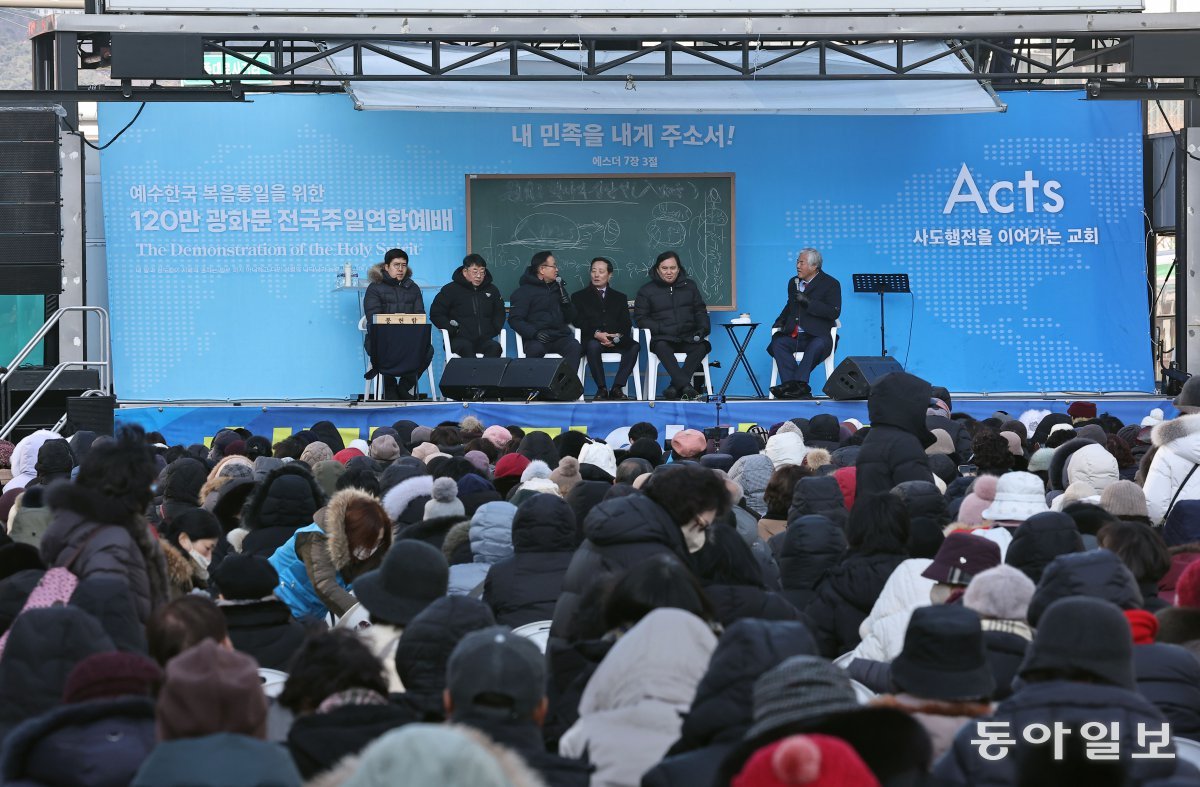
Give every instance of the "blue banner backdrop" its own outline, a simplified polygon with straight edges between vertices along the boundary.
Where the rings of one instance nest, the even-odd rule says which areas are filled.
[[[376,428],[404,419],[431,426],[443,421],[457,422],[472,414],[486,424],[511,424],[555,434],[570,428],[603,438],[615,429],[643,421],[653,423],[663,436],[672,432],[672,427],[702,429],[722,424],[744,431],[756,423],[767,427],[793,417],[811,418],[822,413],[868,422],[866,401],[822,402],[770,402],[753,400],[730,402],[718,413],[714,405],[697,402],[621,403],[549,403],[533,404],[515,403],[429,404],[388,407],[315,407],[293,406],[267,407],[231,406],[197,407],[129,407],[116,410],[117,422],[139,423],[148,431],[160,431],[170,444],[200,442],[212,437],[220,428],[243,427],[276,441],[322,420],[331,420],[346,440],[369,437]],[[954,400],[954,410],[982,419],[1002,410],[1014,417],[1029,409],[1066,412],[1066,401],[989,399],[985,400]],[[1137,423],[1154,408],[1162,408],[1168,419],[1178,414],[1167,399],[1099,401],[1098,408],[1128,423]]]
[[[760,381],[769,375],[768,328],[780,309],[797,251],[809,245],[822,250],[828,272],[842,281],[844,302],[838,357],[879,353],[879,298],[850,292],[852,272],[909,272],[914,294],[887,296],[887,350],[916,374],[959,391],[1149,391],[1153,389],[1144,265],[1141,124],[1137,102],[1086,101],[1077,93],[1005,94],[1007,113],[957,116],[643,116],[355,112],[347,96],[267,96],[246,104],[152,104],[122,139],[101,155],[117,393],[125,400],[351,398],[363,389],[359,289],[334,290],[347,265],[362,278],[388,247],[407,248],[427,306],[465,254],[465,173],[611,173],[732,172],[736,174],[737,309],[714,316],[717,323],[746,311],[762,324],[749,353]],[[129,122],[133,107],[104,104],[100,116],[103,138]],[[728,368],[734,353],[724,330],[713,330],[714,356]],[[750,386],[741,378],[728,393],[747,395]],[[647,263],[633,252],[617,265]]]

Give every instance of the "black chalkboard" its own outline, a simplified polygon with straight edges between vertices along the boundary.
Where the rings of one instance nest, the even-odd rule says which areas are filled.
[[[482,255],[506,300],[513,293],[533,254],[544,248],[554,253],[561,275],[572,291],[587,285],[590,262],[596,255],[612,259],[617,270],[612,285],[633,299],[640,287],[648,281],[648,272],[659,252],[675,249],[689,275],[699,285],[711,310],[735,309],[734,176],[731,172],[700,174],[635,175],[466,175],[468,251]]]

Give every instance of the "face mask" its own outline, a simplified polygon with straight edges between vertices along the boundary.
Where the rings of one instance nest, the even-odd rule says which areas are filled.
[[[189,553],[193,560],[197,562],[203,569],[207,571],[212,559],[195,550],[189,550]]]
[[[690,526],[683,528],[683,533],[687,547],[689,553],[694,553],[700,550],[706,544],[706,529],[700,529]]]
[[[376,545],[372,547],[363,547],[357,548],[352,551],[353,557],[360,562],[366,561],[378,551],[379,546]]]

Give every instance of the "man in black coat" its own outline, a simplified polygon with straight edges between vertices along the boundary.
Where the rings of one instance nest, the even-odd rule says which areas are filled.
[[[540,358],[549,353],[558,353],[573,372],[577,370],[582,353],[580,343],[574,338],[570,325],[574,315],[573,305],[558,275],[558,266],[551,251],[540,251],[533,255],[530,266],[520,279],[520,285],[511,297],[509,321],[511,326],[523,338],[525,355],[530,358]]]
[[[624,387],[636,363],[640,350],[640,344],[632,339],[632,326],[626,294],[608,286],[613,274],[613,263],[605,257],[598,257],[592,261],[590,271],[591,285],[573,294],[572,299],[575,311],[575,323],[580,330],[590,372],[597,386],[596,399],[625,400]],[[611,388],[607,387],[601,354],[619,352],[621,360]]]
[[[792,399],[811,398],[812,394],[808,380],[813,369],[834,351],[831,333],[841,309],[841,290],[839,281],[823,272],[821,253],[815,249],[806,248],[799,253],[796,264],[797,275],[789,282],[787,303],[773,324],[774,333],[767,351],[775,360],[779,372],[781,383],[770,390],[775,397]],[[798,351],[803,353],[801,360],[796,363],[794,356]]]
[[[861,448],[857,462],[857,498],[889,491],[898,484],[908,481],[934,481],[924,449],[935,441],[924,423],[931,395],[931,385],[924,380],[905,372],[894,372],[881,377],[871,388],[867,404],[871,429]]]
[[[449,333],[452,353],[469,358],[479,354],[485,357],[500,357],[504,350],[496,339],[503,328],[506,316],[502,294],[494,284],[485,259],[477,254],[469,254],[464,259],[461,267],[454,272],[451,282],[443,286],[432,302],[429,316],[434,326]]]
[[[690,383],[712,346],[706,339],[710,332],[710,322],[706,304],[698,286],[688,276],[676,251],[665,251],[658,256],[650,274],[650,282],[639,288],[635,303],[635,316],[640,327],[651,332],[650,351],[655,354],[670,378],[670,383],[663,393],[664,399],[697,398],[699,394]],[[682,368],[675,360],[675,353],[686,353]]]
[[[377,314],[424,314],[423,297],[419,286],[413,281],[407,253],[402,249],[395,248],[386,252],[383,263],[371,268],[369,274],[371,282],[363,296],[363,308],[369,337],[372,329],[371,321]],[[410,399],[418,379],[432,361],[433,351],[431,344],[414,348],[411,354],[397,353],[393,347],[386,354],[390,363],[399,364],[399,371],[405,372],[399,376],[383,373],[384,398],[389,400]],[[380,355],[373,350],[373,362],[378,364]]]

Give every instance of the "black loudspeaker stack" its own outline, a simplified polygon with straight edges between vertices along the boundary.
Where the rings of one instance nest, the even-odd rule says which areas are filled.
[[[58,117],[52,110],[31,109],[0,112],[0,294],[27,294],[57,296],[62,290],[60,159]]]
[[[889,373],[903,371],[901,365],[891,356],[852,356],[844,359],[835,369],[823,388],[825,394],[834,400],[844,400],[867,399],[875,381]]]
[[[114,412],[116,405],[116,397],[106,396],[73,396],[66,399],[67,423],[63,431],[64,436],[69,436],[78,431],[91,431],[99,435],[113,436],[115,424]]]
[[[575,370],[566,365],[562,359],[547,358],[508,359],[504,358],[456,358],[450,360],[445,367],[439,386],[443,396],[461,401],[478,400],[561,401],[576,401],[582,393],[582,384]]]

